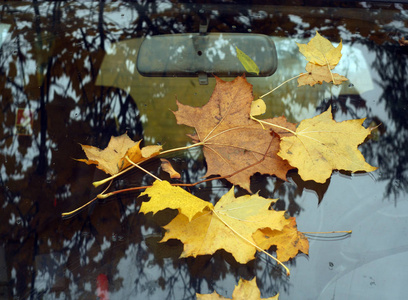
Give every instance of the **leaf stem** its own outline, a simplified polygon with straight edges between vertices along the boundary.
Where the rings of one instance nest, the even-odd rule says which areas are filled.
[[[267,155],[272,144],[272,138],[262,158],[256,162],[243,168],[236,171],[230,174],[225,176],[221,176],[210,178],[205,179],[194,183],[173,183],[170,185],[175,186],[192,187],[204,182],[221,179],[226,179],[231,177],[237,174],[258,164],[264,161]],[[147,188],[152,186],[142,186],[140,187],[135,187],[123,189],[115,191],[105,194],[102,193],[97,196],[98,198],[103,199],[107,198],[114,195],[125,192],[129,192]]]
[[[333,74],[330,68],[330,65],[325,55],[323,55],[326,61],[328,69],[330,73],[332,78],[333,84],[336,84],[334,78]]]
[[[94,187],[97,187],[125,173],[144,162],[156,156],[152,156],[145,159],[137,163],[132,163],[132,166],[129,167],[123,170],[122,171],[111,176],[99,181],[93,182]],[[189,146],[176,148],[160,152],[159,156],[160,155],[170,153],[178,151],[185,150],[195,147],[200,146],[204,144],[203,142],[199,142]]]
[[[97,198],[102,199],[103,199],[107,198],[116,194],[120,194],[121,193],[134,191],[148,188],[153,186],[142,186],[138,187],[135,187],[118,190],[105,194],[102,193],[97,195]],[[173,183],[172,185],[174,185]]]
[[[251,115],[251,119],[258,122],[262,125],[263,129],[264,129],[263,123],[264,124],[281,129],[291,133],[296,136],[297,136],[297,133],[294,131],[288,128],[275,124],[262,120],[257,119]]]
[[[159,181],[163,181],[162,180],[150,172],[143,168],[137,164],[130,160],[130,158],[126,155],[125,157],[129,163],[130,163],[134,166],[138,168],[154,178]]]
[[[119,176],[127,172],[135,167],[134,165],[131,166],[125,169],[120,172],[113,175],[102,180],[93,182],[94,187],[97,187],[101,185],[106,183],[106,182],[110,181]]]
[[[347,230],[349,231],[337,231],[321,232],[301,232],[304,234],[331,234],[340,233],[351,234],[352,232],[352,230]]]
[[[280,87],[285,84],[299,77],[310,73],[302,73],[300,74],[295,76],[285,81],[270,91],[265,94],[259,97],[262,98],[268,95],[273,92]]]
[[[288,277],[290,274],[290,270],[278,259],[273,256],[269,253],[264,250],[257,245],[246,238],[229,225],[214,209],[211,209],[214,214],[218,217],[221,222],[225,225],[233,232],[238,236],[253,246],[258,250],[270,257],[283,267],[286,271]]]
[[[191,148],[199,146],[204,145],[204,142],[200,142],[187,146],[183,147],[175,148],[160,152],[159,156],[160,155],[171,153],[178,151],[187,150]]]
[[[96,197],[89,201],[85,204],[69,212],[62,213],[61,216],[64,218],[69,216],[81,210],[89,205],[97,199],[99,198],[99,195],[96,196]],[[101,194],[102,194],[108,190],[111,185],[112,181],[111,181],[107,187],[104,190]]]

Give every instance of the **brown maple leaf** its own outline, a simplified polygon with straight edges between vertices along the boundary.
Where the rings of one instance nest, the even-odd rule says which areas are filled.
[[[177,101],[178,111],[174,112],[178,124],[182,124],[196,128],[196,134],[190,136],[196,144],[201,141],[208,168],[206,176],[216,175],[227,176],[233,174],[227,180],[250,191],[250,177],[256,173],[275,175],[280,178],[286,180],[286,172],[293,167],[276,155],[279,150],[279,137],[271,133],[272,128],[267,125],[263,126],[250,118],[251,104],[253,100],[252,85],[248,83],[244,77],[238,77],[230,82],[226,82],[216,77],[216,86],[208,103],[202,107],[193,107],[184,105]],[[278,118],[263,120],[292,130],[296,129],[295,125],[286,121],[284,116]],[[278,134],[284,136],[288,134],[285,130],[274,130]]]

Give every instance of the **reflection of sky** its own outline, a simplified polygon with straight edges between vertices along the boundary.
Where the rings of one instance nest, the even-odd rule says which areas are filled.
[[[6,39],[8,35],[8,33],[7,35],[9,29],[11,25],[7,24],[1,24],[0,22],[0,47],[1,47],[3,43]]]
[[[224,59],[226,55],[223,51],[222,48],[229,45],[229,41],[224,38],[222,34],[221,33],[217,40],[215,40],[213,45],[209,45],[207,49],[206,47],[205,53],[210,62],[213,62],[214,58],[218,56],[222,61]]]
[[[403,283],[405,270],[408,266],[408,235],[406,231],[408,224],[408,202],[401,198],[397,207],[391,202],[383,199],[383,192],[387,183],[375,180],[377,171],[371,174],[355,175],[350,178],[337,174],[332,175],[331,183],[322,203],[318,207],[316,196],[312,193],[304,193],[302,197],[296,200],[304,210],[297,218],[297,223],[300,231],[316,231],[353,230],[352,235],[345,239],[335,240],[319,235],[320,239],[310,239],[310,255],[308,259],[301,257],[296,259],[296,268],[291,275],[291,282],[298,287],[290,292],[290,297],[282,294],[282,299],[302,299],[301,291],[310,289],[313,285],[316,293],[310,296],[314,299],[333,299],[335,294],[335,299],[403,299],[408,290]],[[333,263],[332,269],[328,263]]]

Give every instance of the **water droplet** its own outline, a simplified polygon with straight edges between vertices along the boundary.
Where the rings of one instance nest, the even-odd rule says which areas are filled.
[[[333,270],[334,264],[333,262],[329,262],[329,269],[332,270]]]

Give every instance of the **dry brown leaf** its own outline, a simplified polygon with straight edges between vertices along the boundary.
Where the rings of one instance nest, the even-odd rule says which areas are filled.
[[[252,85],[248,83],[244,77],[238,77],[230,82],[226,82],[216,77],[216,86],[208,103],[202,107],[192,107],[177,102],[179,110],[174,113],[177,119],[177,123],[196,128],[196,134],[191,136],[194,142],[202,142],[208,169],[206,176],[216,175],[227,176],[252,165],[248,168],[227,179],[229,181],[250,191],[250,177],[256,173],[275,175],[280,178],[285,180],[287,171],[292,168],[287,162],[276,155],[279,150],[279,138],[270,132],[272,127],[265,125],[265,129],[257,122],[251,119],[250,114],[253,99],[252,90]],[[286,121],[285,117],[263,120],[272,123],[294,130],[295,125]],[[286,135],[284,130],[274,130],[279,134]],[[263,158],[266,153],[265,160],[255,165]]]

